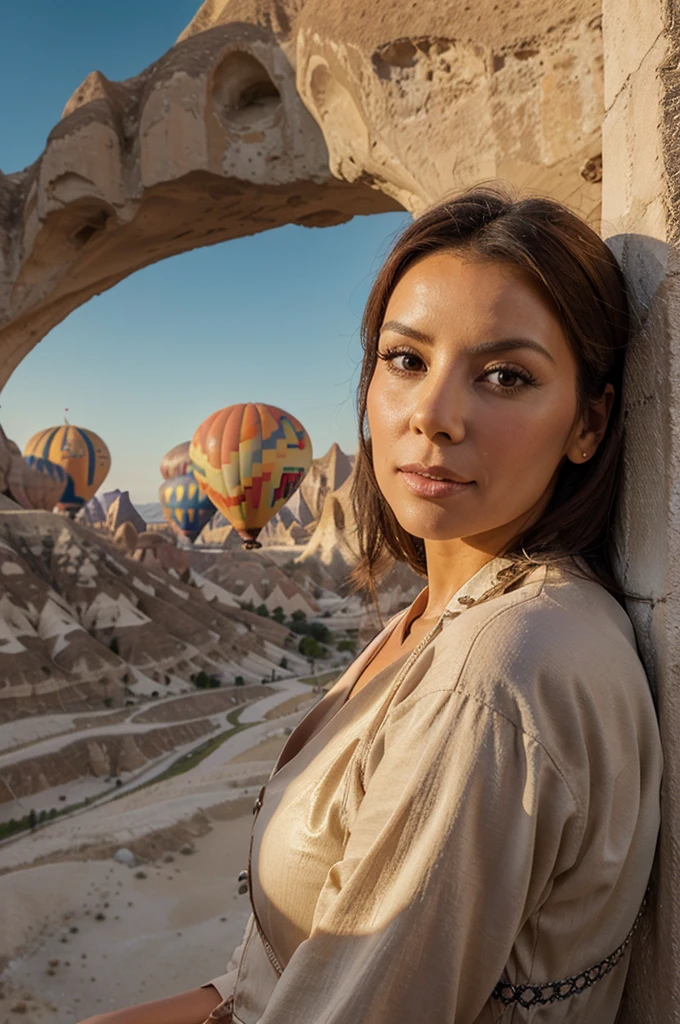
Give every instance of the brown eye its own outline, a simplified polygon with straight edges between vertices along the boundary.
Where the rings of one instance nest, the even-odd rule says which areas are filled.
[[[519,379],[518,374],[508,369],[502,369],[497,371],[498,383],[502,386],[506,386],[510,387],[515,385]]]
[[[418,368],[421,362],[418,357],[409,353],[404,353],[397,358],[401,361],[402,368],[406,370],[414,370]]]
[[[483,377],[491,386],[494,390],[503,391],[507,393],[513,391],[518,392],[528,386],[532,386],[536,384],[535,379],[525,371],[509,366],[497,366],[488,368],[484,373]]]

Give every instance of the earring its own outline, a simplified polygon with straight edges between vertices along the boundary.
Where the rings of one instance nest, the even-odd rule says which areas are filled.
[[[585,451],[582,452],[582,457],[585,458],[589,457],[588,456],[588,453]]]

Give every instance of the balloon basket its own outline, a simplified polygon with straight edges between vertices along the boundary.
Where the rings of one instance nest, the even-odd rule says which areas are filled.
[[[244,546],[243,544],[244,549],[249,551],[262,548],[262,544],[258,541],[254,540],[244,541]]]

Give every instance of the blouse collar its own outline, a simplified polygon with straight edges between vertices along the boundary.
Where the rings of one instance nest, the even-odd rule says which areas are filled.
[[[502,579],[502,572],[513,564],[513,560],[497,555],[483,566],[457,590],[446,605],[446,612],[453,614],[458,614],[471,604],[498,585]],[[398,626],[403,641],[404,635],[410,623],[422,613],[427,605],[428,595],[427,585],[418,595],[414,601],[404,614],[402,619]]]
[[[479,569],[470,579],[459,588],[446,605],[446,610],[452,612],[460,612],[466,606],[476,601],[500,583],[502,578],[501,573],[513,564],[513,560],[500,556],[496,556]]]

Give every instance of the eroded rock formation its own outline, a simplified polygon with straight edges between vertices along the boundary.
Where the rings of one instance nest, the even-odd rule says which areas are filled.
[[[522,0],[502,11],[488,0],[475,4],[407,4],[394,0],[371,7],[313,0],[208,0],[174,47],[136,77],[117,84],[95,70],[69,100],[38,161],[24,171],[0,177],[0,385],[28,351],[69,312],[140,267],[185,250],[290,223],[314,226],[337,224],[353,216],[402,208],[416,212],[453,188],[494,175],[564,198],[587,215],[595,215],[599,201],[599,160],[602,110],[602,52],[598,2],[575,0],[559,8]]]
[[[170,693],[191,687],[191,676],[199,671],[216,672],[227,682],[238,675],[256,681],[270,674],[286,652],[287,629],[244,611],[208,604],[198,589],[173,578],[160,568],[149,567],[129,558],[104,535],[67,518],[44,512],[0,511],[0,722],[33,715],[102,706],[102,701],[121,704],[126,694]]]

